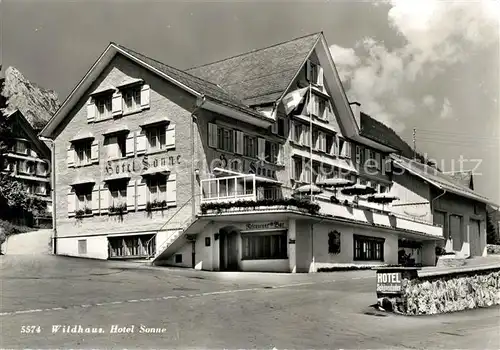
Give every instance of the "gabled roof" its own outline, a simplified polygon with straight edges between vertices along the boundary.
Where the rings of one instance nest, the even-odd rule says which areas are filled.
[[[162,72],[188,87],[204,95],[207,97],[222,103],[230,107],[236,108],[247,113],[257,116],[262,117],[262,115],[253,109],[250,108],[240,100],[226,92],[224,89],[211,82],[202,79],[193,75],[160,62],[135,51],[118,44],[112,43],[114,45],[118,48],[144,62]]]
[[[185,70],[189,73],[217,84],[249,105],[258,105],[276,102],[285,92],[290,84],[311,53],[320,38],[321,33],[316,33],[294,39],[271,46],[251,51],[218,61]]]
[[[50,138],[58,126],[74,106],[84,95],[87,90],[116,55],[120,54],[124,56],[191,94],[195,97],[208,102],[204,105],[222,113],[233,114],[237,115],[238,113],[250,116],[259,119],[262,125],[269,126],[273,119],[251,108],[236,98],[232,96],[219,86],[167,65],[120,45],[111,42],[105,50],[73,90],[62,104],[58,110],[40,133],[41,136]]]
[[[50,150],[48,146],[38,138],[35,130],[29,122],[25,117],[20,111],[17,109],[4,116],[9,124],[14,121],[18,122],[21,128],[23,136],[30,140],[36,146],[36,150],[39,152],[40,156],[43,156],[50,160]],[[20,130],[16,128],[16,131],[19,132]]]
[[[392,154],[391,157],[397,165],[415,175],[428,182],[439,189],[461,196],[478,201],[483,203],[490,204],[497,206],[494,202],[463,185],[455,181],[449,176],[432,167],[399,155]]]
[[[456,182],[461,184],[461,185],[471,189],[471,190],[475,189],[473,187],[473,175],[471,170],[467,171],[462,171],[448,172],[443,172],[450,177]]]

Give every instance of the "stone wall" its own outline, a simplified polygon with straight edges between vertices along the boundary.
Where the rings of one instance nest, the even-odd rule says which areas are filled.
[[[487,254],[490,255],[500,255],[500,245],[488,244],[487,247]]]
[[[500,305],[500,267],[492,269],[482,270],[458,274],[448,274],[437,276],[429,276],[408,280],[403,280],[403,286],[402,297],[391,299],[383,298],[379,303],[386,308],[392,308],[394,311],[408,315],[426,315],[444,313],[491,306],[496,305]]]

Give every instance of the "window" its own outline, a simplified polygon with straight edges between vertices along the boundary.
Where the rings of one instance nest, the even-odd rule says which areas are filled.
[[[149,197],[149,201],[152,202],[159,202],[166,201],[167,199],[167,178],[164,176],[160,177],[154,177],[149,179],[148,181]]]
[[[380,184],[379,187],[379,193],[386,193],[387,191],[387,187],[384,185]]]
[[[244,155],[249,157],[256,158],[258,153],[258,149],[257,138],[252,136],[246,135],[244,137]]]
[[[283,118],[278,117],[277,121],[278,125],[277,135],[278,134],[280,136],[285,137],[286,130],[285,123],[285,119]]]
[[[363,260],[368,261],[370,260],[375,261],[384,261],[384,243],[385,239],[381,238],[353,235],[354,245],[354,260]]]
[[[351,146],[349,142],[349,141],[343,139],[339,139],[339,154],[341,157],[350,158],[351,156]]]
[[[287,236],[286,231],[280,231],[274,234],[269,232],[260,234],[252,233],[242,234],[242,244],[243,250],[242,259],[246,260],[265,259],[287,259]]]
[[[319,176],[320,172],[320,165],[317,163],[313,163],[313,175],[312,173],[313,179],[312,178],[313,183],[315,183],[319,180],[321,180],[321,177]]]
[[[87,240],[85,239],[83,240],[78,240],[78,253],[79,255],[83,255],[87,254]]]
[[[303,168],[302,159],[300,159],[294,158],[294,180],[299,181],[301,180]]]
[[[91,142],[87,141],[85,141],[81,142],[75,143],[75,147],[74,145],[76,156],[76,165],[83,165],[90,164],[91,162]]]
[[[299,144],[301,143],[302,135],[302,125],[299,123],[295,123],[294,126],[294,139],[293,141]]]
[[[336,155],[336,149],[335,136],[331,135],[326,135],[326,152],[332,155]]]
[[[45,184],[38,184],[36,187],[35,193],[39,195],[45,195],[47,194],[47,190]]]
[[[90,189],[78,189],[76,193],[77,200],[76,205],[76,210],[81,210],[85,211],[85,209],[91,209],[92,207],[92,193]]]
[[[433,219],[434,224],[440,225],[443,229],[443,237],[446,239],[450,239],[449,233],[448,230],[447,213],[441,211],[435,210],[433,215],[434,219],[434,221]]]
[[[317,83],[318,79],[318,65],[312,62],[310,62],[310,72],[309,70],[310,81],[313,83]]]
[[[16,140],[15,148],[15,152],[17,153],[24,154],[28,155],[30,152],[29,148],[29,144],[27,142],[20,140]]]
[[[149,151],[153,151],[162,150],[166,148],[166,134],[165,127],[150,127],[152,128],[147,128],[146,132],[146,136],[148,141]],[[125,146],[122,148],[125,149]]]
[[[155,235],[142,235],[138,236],[114,237],[108,237],[109,256],[110,258],[117,257],[147,257],[154,256],[156,249]]]
[[[319,150],[320,148],[320,144],[318,142],[319,137],[319,133],[318,130],[313,130],[312,138],[312,142],[313,148]]]
[[[112,112],[112,96],[110,95],[107,95],[103,96],[95,97],[96,115],[97,118],[100,119],[99,118],[103,119],[111,116]]]
[[[48,171],[48,164],[46,163],[38,163],[36,167],[36,174],[39,176],[46,176]]]
[[[126,203],[127,197],[127,185],[125,182],[119,181],[120,182],[116,182],[109,185],[110,197],[110,203],[109,203],[111,207],[117,207],[121,206]]]
[[[218,133],[218,143],[217,148],[224,150],[224,151],[233,152],[234,148],[234,143],[233,130],[221,127],[218,127],[217,131]]]
[[[336,231],[333,231],[328,233],[328,250],[329,254],[336,254],[340,253],[341,243],[341,241],[340,232]]]
[[[124,113],[135,111],[141,108],[141,104],[140,96],[141,94],[139,85],[138,87],[135,87],[127,89],[123,91],[123,97],[124,107],[123,109]]]
[[[269,162],[274,164],[277,163],[278,159],[279,148],[278,144],[270,142],[271,141],[266,141],[265,144],[265,160]]]
[[[182,254],[176,254],[175,257],[175,263],[179,264],[182,263]]]
[[[327,101],[322,98],[319,98],[318,105],[318,115],[322,120],[324,115],[325,111],[325,110],[327,107]]]
[[[109,159],[114,159],[124,157],[126,156],[126,134],[121,134],[119,135],[111,136],[106,138],[105,140],[106,152]]]

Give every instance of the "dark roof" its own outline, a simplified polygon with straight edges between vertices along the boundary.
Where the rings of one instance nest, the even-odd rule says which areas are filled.
[[[217,84],[250,106],[275,102],[284,93],[291,82],[308,57],[322,33],[315,33],[271,46],[255,50],[225,59],[186,70],[188,72],[199,77]]]
[[[460,184],[473,190],[473,176],[472,171],[455,171],[457,172],[448,173],[444,173],[447,175],[452,178],[455,182],[460,183]]]
[[[451,176],[447,175],[436,169],[427,165],[410,159],[399,155],[392,154],[391,157],[396,164],[409,171],[426,180],[430,183],[439,188],[455,194],[461,196],[473,199],[480,202],[487,203],[492,203],[488,198],[483,196],[454,180]]]
[[[203,94],[208,98],[230,107],[263,119],[266,119],[262,114],[249,107],[241,101],[227,93],[225,90],[215,84],[192,75],[183,71],[167,65],[163,63],[130,49],[115,43],[110,43],[128,54],[146,63],[156,69],[169,76],[184,85],[201,94]]]

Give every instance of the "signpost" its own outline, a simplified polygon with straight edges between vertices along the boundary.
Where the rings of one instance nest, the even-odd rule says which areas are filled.
[[[400,271],[396,272],[377,272],[377,293],[392,294],[397,294],[401,293],[402,289],[402,284],[401,286],[402,279],[402,275]]]

